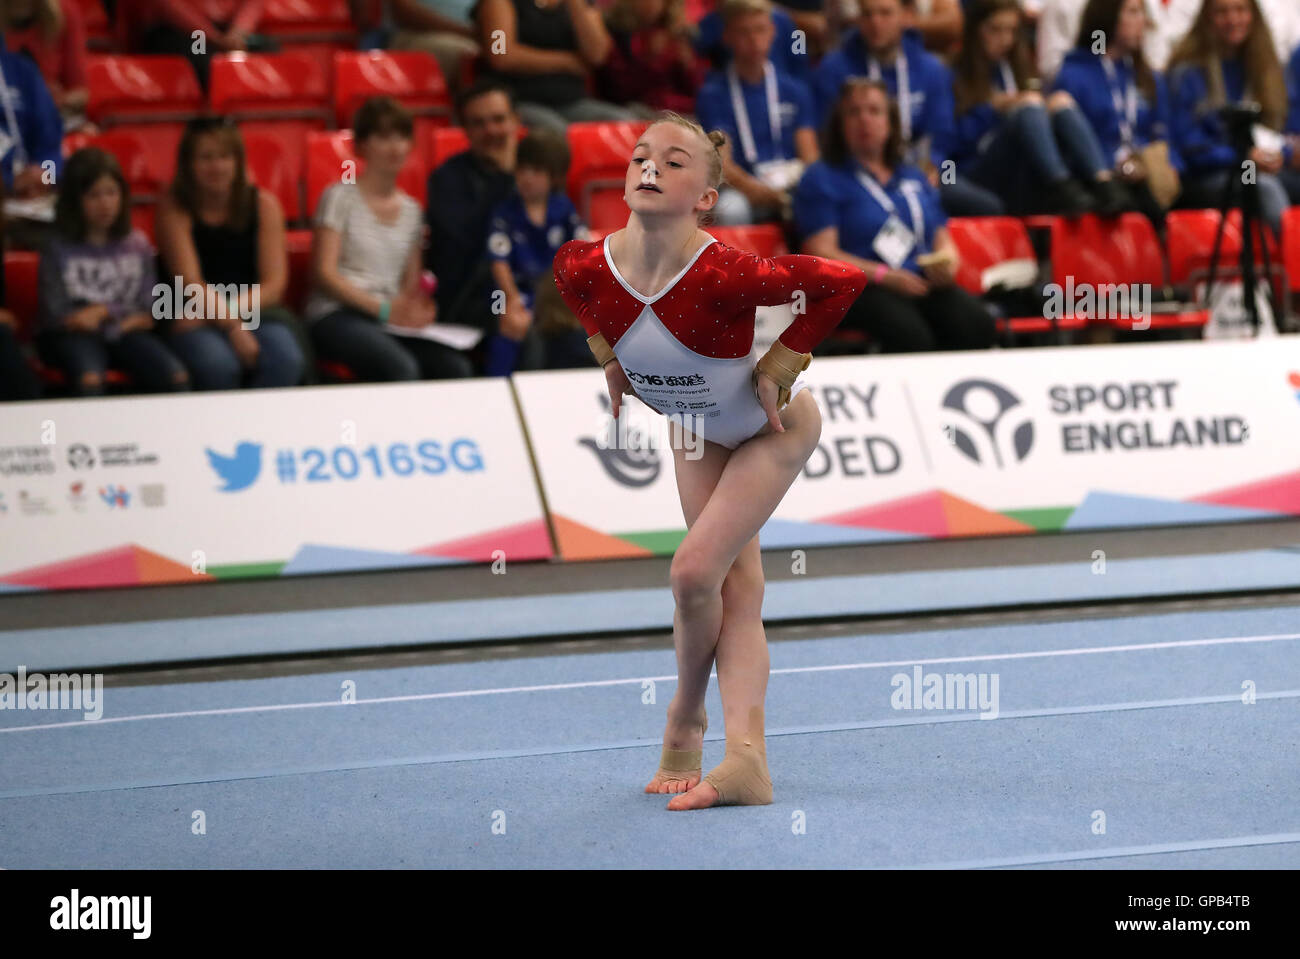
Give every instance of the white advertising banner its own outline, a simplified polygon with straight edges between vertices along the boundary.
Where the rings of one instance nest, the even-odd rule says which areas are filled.
[[[53,588],[184,581],[206,577],[273,575],[550,556],[552,544],[508,381],[493,378],[430,383],[340,386],[21,403],[0,406],[0,589]]]
[[[1300,515],[1300,337],[1286,336],[1259,342],[1179,342],[816,359],[805,374],[824,417],[821,441],[760,537],[765,547],[1124,526],[1166,525]],[[593,371],[520,374],[514,377],[562,555],[572,559],[671,552],[685,531],[665,419],[629,396],[620,433],[610,432],[604,377]]]

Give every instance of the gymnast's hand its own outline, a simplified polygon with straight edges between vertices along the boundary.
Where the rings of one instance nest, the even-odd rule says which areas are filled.
[[[756,393],[761,406],[767,414],[769,423],[774,432],[781,432],[785,430],[779,415],[779,403],[781,388],[777,382],[766,374],[760,371],[756,371]]]
[[[627,376],[620,363],[616,358],[608,362],[604,367],[610,398],[612,415],[617,421],[620,411],[622,396],[629,393],[636,395]]]

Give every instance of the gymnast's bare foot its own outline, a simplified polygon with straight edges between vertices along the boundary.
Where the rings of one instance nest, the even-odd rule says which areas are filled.
[[[660,767],[645,788],[645,793],[682,793],[699,783],[702,775],[702,746],[704,734],[707,729],[707,716],[702,708],[696,717],[680,718],[670,703],[663,742],[665,753],[661,756]]]
[[[688,791],[676,796],[669,802],[667,809],[675,811],[707,808],[717,804],[720,797],[716,789],[707,782],[700,782]]]

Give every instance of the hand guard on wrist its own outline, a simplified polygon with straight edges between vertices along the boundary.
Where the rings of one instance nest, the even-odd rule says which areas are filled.
[[[791,389],[799,373],[807,369],[812,359],[812,353],[797,353],[776,340],[756,365],[752,376],[756,398],[761,402],[758,392],[758,376],[760,372],[767,375],[778,384],[778,397],[777,406],[780,410],[790,401]]]
[[[602,369],[612,360],[616,358],[614,351],[608,344],[602,333],[598,332],[587,339],[589,347]]]

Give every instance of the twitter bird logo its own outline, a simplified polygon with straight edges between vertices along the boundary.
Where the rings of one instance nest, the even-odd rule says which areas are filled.
[[[248,487],[254,483],[260,474],[262,445],[245,441],[237,444],[233,456],[225,456],[209,448],[205,448],[209,463],[225,485],[220,487],[220,491],[227,492],[239,491]]]

